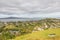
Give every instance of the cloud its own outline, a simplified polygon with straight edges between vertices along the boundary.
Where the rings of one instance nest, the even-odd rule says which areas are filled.
[[[60,12],[60,0],[0,0],[0,14],[2,14],[8,17],[9,16],[23,17],[50,17],[52,14],[52,16],[56,17],[58,13],[58,17],[60,13],[57,12]],[[0,16],[3,17],[5,16]],[[50,16],[48,16],[49,14]],[[55,14],[55,12],[56,12],[56,13]]]

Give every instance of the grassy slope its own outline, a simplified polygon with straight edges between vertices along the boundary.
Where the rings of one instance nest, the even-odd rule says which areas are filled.
[[[53,38],[52,38],[47,35],[55,33],[53,34],[56,34],[55,39],[56,40],[60,40],[60,28],[55,28],[57,29],[50,29],[42,31],[33,32],[33,33],[20,36],[15,38],[14,40],[53,40]]]

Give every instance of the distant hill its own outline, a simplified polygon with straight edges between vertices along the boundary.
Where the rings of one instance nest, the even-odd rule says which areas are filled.
[[[1,19],[22,19],[18,17],[7,17],[5,18],[0,18]]]
[[[19,17],[8,17],[4,18],[0,18],[1,19],[42,19],[39,17],[35,18],[31,18]]]
[[[7,17],[5,18],[0,18],[0,21],[5,22],[15,21],[13,22],[17,21],[30,21],[41,20],[41,18],[30,18],[18,17]]]

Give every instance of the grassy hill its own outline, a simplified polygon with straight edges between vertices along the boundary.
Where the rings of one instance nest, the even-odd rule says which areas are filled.
[[[19,36],[12,40],[60,40],[60,19],[50,18],[46,18],[48,19],[43,19],[39,21],[36,21],[35,23],[35,27],[34,28],[36,29],[32,29],[35,31],[33,32],[32,33],[20,36]],[[45,30],[40,30],[42,31],[38,30],[38,28],[41,28]]]
[[[20,36],[19,36],[12,40],[60,40],[60,28],[56,28],[54,29],[50,29],[42,31],[39,31],[28,34]],[[56,36],[51,36],[54,35]],[[50,36],[49,37],[49,35],[50,35]]]
[[[60,30],[60,19],[56,19],[56,18],[46,18],[46,19],[42,19],[37,21],[17,21],[17,22],[12,22],[10,21],[10,22],[0,22],[0,40],[8,40],[8,39],[13,39],[16,38],[16,40],[19,39],[19,40],[21,39],[21,40],[25,40],[26,39],[26,40],[30,40],[31,39],[32,40],[33,39],[34,40],[35,39],[35,40],[40,40],[42,38],[44,39],[46,37],[46,38],[50,38],[48,36],[50,34],[50,35],[53,35],[53,36],[56,35],[56,36],[60,36],[59,34],[60,34],[60,31],[59,31]],[[40,37],[42,37],[40,38]],[[27,39],[27,38],[29,38]],[[35,36],[34,35],[35,35]],[[19,36],[19,37],[18,36]],[[28,37],[29,36],[29,37]],[[17,37],[17,38],[16,37]],[[32,38],[31,37],[32,37]],[[21,38],[22,38],[22,39]],[[35,39],[36,38],[36,39]],[[40,39],[39,39],[40,38]]]

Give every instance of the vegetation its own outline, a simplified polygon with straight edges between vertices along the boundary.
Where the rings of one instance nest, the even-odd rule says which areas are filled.
[[[24,21],[24,22],[23,21],[17,21],[17,22],[0,22],[0,40],[16,39],[16,40],[19,39],[20,40],[21,37],[23,37],[23,39],[21,39],[21,40],[24,40],[25,39],[24,37],[27,35],[27,37],[26,38],[28,37],[28,35],[30,35],[30,37],[32,37],[32,38],[34,37],[35,38],[33,35],[33,34],[36,35],[36,39],[38,35],[38,39],[39,37],[42,37],[42,38],[46,36],[47,39],[47,36],[46,35],[48,35],[49,33],[53,33],[54,32],[56,35],[59,35],[60,32],[59,31],[60,30],[60,19],[55,19],[55,18],[47,18],[47,19],[38,20],[38,21]],[[49,32],[51,30],[52,32]],[[57,32],[54,31],[57,30]],[[28,38],[28,40],[31,40]],[[52,30],[54,30],[53,32]],[[37,30],[38,32],[36,32]],[[17,36],[18,38],[16,38]],[[40,34],[41,33],[41,34]],[[56,33],[57,33],[57,34]],[[39,35],[38,34],[39,34]],[[18,36],[19,36],[19,37]],[[33,37],[32,37],[33,36]],[[27,39],[26,39],[27,40]],[[32,39],[31,39],[32,40]],[[39,40],[40,40],[40,39]]]
[[[12,40],[60,40],[60,28],[51,29],[53,28],[49,29],[46,29],[48,30],[34,32],[26,35],[19,36]],[[56,35],[54,36],[52,38],[52,35]],[[50,36],[48,35],[53,34]]]

